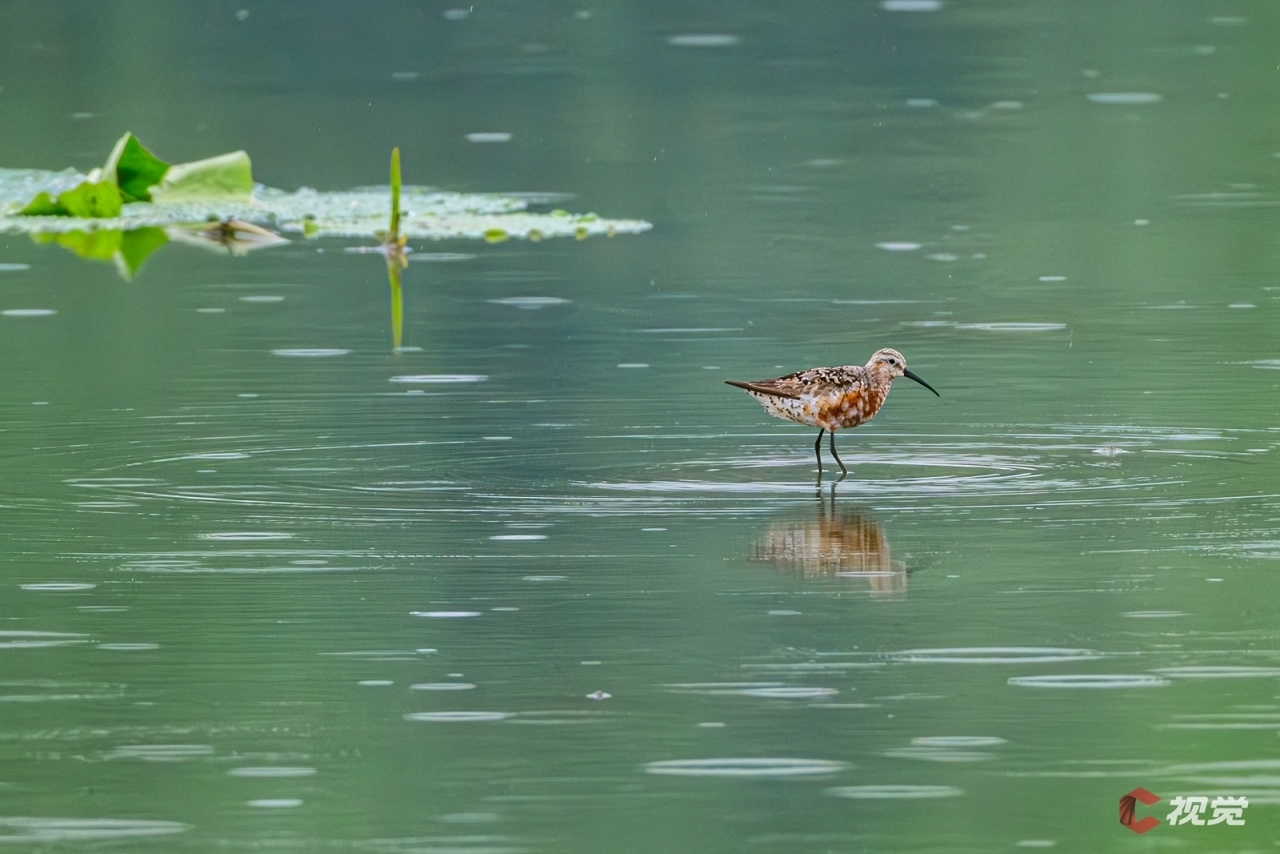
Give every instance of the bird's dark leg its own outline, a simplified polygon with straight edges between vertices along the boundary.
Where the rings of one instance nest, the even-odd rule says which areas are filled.
[[[848,470],[840,459],[836,451],[835,440],[835,432],[834,430],[830,432],[830,446],[831,454],[839,465],[842,472],[842,478],[848,475]],[[820,435],[819,440],[820,442],[821,437]]]
[[[817,460],[818,473],[820,477],[822,471],[821,454],[821,440],[825,431],[824,429],[820,429],[819,434],[815,443],[815,453]]]

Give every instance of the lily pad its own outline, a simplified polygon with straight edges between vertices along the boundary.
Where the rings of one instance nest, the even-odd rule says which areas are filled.
[[[595,213],[573,214],[558,208],[545,214],[529,210],[531,205],[551,205],[564,197],[555,195],[460,194],[400,185],[398,148],[393,154],[392,186],[323,193],[306,188],[291,192],[254,185],[249,157],[243,150],[189,163],[170,165],[154,155],[128,132],[115,145],[103,168],[82,173],[0,169],[0,233],[57,234],[95,230],[123,232],[141,228],[200,229],[212,222],[245,224],[312,237],[376,238],[404,253],[405,239],[465,239],[498,242],[512,238],[533,240],[561,236],[583,237],[643,232],[652,226],[645,221],[600,219]],[[99,257],[96,242],[78,238],[71,242],[89,257]],[[389,206],[391,232],[384,230]]]
[[[160,182],[149,188],[151,200],[159,204],[168,204],[185,201],[204,200],[249,201],[254,189],[250,159],[245,151],[237,151],[232,153],[184,164],[180,164],[169,167]]]
[[[91,221],[63,215],[20,215],[23,206],[39,192],[62,193],[69,180],[79,185],[87,176],[58,172],[0,169],[0,233],[56,233],[93,228],[127,230],[144,226],[168,227],[201,225],[213,220],[238,220],[309,238],[328,237],[379,239],[386,231],[391,189],[387,186],[325,192],[304,188],[291,192],[257,185],[249,198],[239,201],[219,199],[185,199],[156,204],[135,202],[124,204],[117,215]],[[606,219],[593,214],[574,214],[561,210],[537,213],[529,208],[562,204],[565,197],[553,194],[533,195],[471,194],[437,191],[421,186],[404,186],[400,198],[400,233],[411,240],[492,240],[498,233],[514,239],[531,239],[643,233],[652,227],[648,222],[632,219]]]
[[[119,216],[123,202],[119,189],[112,182],[84,180],[73,188],[59,193],[55,198],[47,191],[39,192],[19,213],[24,216],[50,216],[88,218],[109,218]]]
[[[115,180],[124,201],[151,201],[150,188],[160,183],[170,169],[170,164],[159,159],[143,146],[132,133],[126,133],[115,145],[102,171],[106,180]]]

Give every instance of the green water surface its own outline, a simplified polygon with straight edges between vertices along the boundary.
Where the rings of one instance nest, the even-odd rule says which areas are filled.
[[[384,182],[387,152],[401,146],[407,181],[458,190],[572,192],[567,208],[653,221],[652,232],[606,240],[419,244],[404,277],[404,347],[392,351],[386,272],[378,256],[345,254],[343,241],[300,242],[240,259],[167,246],[133,280],[18,234],[0,239],[0,846],[29,851],[695,852],[1257,851],[1280,838],[1280,449],[1280,146],[1275,7],[1266,3],[663,3],[143,3],[9,2],[0,12],[0,164],[85,170],[127,129],[173,162],[244,147],[267,185],[332,189]],[[816,481],[811,430],[772,419],[724,379],[758,379],[818,365],[859,363],[889,345],[943,395],[902,381],[874,422],[838,437],[850,477]],[[1244,826],[1163,824],[1176,795],[1247,796]],[[1159,795],[1160,826],[1139,837],[1117,823],[1117,799],[1139,785]],[[469,142],[470,133],[511,133],[507,142]]]

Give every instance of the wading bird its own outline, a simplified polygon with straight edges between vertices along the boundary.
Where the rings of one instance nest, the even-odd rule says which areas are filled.
[[[821,442],[824,432],[830,432],[830,452],[842,470],[842,477],[849,472],[835,450],[835,430],[855,427],[871,419],[881,408],[894,379],[905,376],[940,396],[932,386],[906,368],[904,357],[898,351],[886,348],[877,351],[864,366],[853,365],[814,368],[775,378],[750,382],[726,381],[730,385],[744,389],[759,401],[770,415],[813,427],[818,427],[820,431],[814,446],[820,476],[822,468]]]

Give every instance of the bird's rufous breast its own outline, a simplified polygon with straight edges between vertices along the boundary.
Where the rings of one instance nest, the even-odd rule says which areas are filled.
[[[859,385],[851,389],[838,391],[824,398],[817,417],[818,425],[829,430],[845,429],[854,427],[874,416],[883,402],[885,395],[878,390]]]

